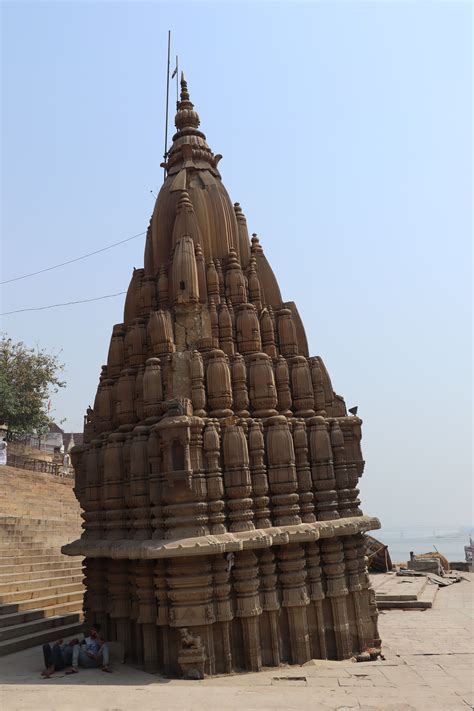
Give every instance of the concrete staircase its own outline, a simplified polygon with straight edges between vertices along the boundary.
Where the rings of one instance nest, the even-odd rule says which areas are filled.
[[[82,559],[61,555],[60,546],[80,536],[81,530],[80,508],[75,498],[71,480],[10,467],[0,467],[0,656],[42,643],[73,635],[80,631],[82,620],[83,584]]]

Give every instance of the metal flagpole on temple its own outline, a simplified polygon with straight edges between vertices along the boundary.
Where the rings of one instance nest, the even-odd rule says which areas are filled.
[[[170,41],[171,33],[169,29],[168,34],[168,40],[167,63],[167,71],[166,94],[166,106],[165,129],[165,133],[164,156],[164,163],[166,164],[167,158],[167,148],[168,126],[169,99],[169,90],[170,68]],[[166,179],[166,165],[164,167],[164,179]]]
[[[178,107],[179,99],[179,84],[178,63],[178,55],[176,55],[176,61],[175,68],[173,72],[172,77],[173,79],[176,75],[176,107]]]

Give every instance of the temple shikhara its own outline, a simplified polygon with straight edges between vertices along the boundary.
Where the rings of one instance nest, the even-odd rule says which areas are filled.
[[[210,150],[182,76],[173,141],[165,163],[166,174],[147,233],[143,269],[134,269],[126,298],[123,323],[113,326],[107,363],[103,366],[94,405],[85,418],[84,443],[72,450],[77,496],[83,509],[84,531],[80,539],[62,548],[65,553],[85,556],[86,593],[84,605],[87,622],[100,622],[109,639],[124,643],[126,658],[150,671],[197,677],[320,659],[370,658],[380,650],[375,599],[366,570],[364,532],[379,527],[378,519],[362,515],[357,488],[364,466],[361,450],[361,419],[348,414],[343,398],[335,393],[321,357],[310,357],[304,327],[295,304],[283,301],[278,284],[257,236],[249,237],[245,215],[238,203],[232,204],[217,168],[221,157]]]

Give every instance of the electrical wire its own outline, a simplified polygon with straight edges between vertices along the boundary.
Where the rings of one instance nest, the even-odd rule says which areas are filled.
[[[40,311],[54,308],[76,304],[87,303],[91,302],[115,297],[126,293],[126,291],[122,291],[117,293],[88,299],[71,301],[67,302],[49,305],[40,307],[33,307],[15,310],[7,312],[1,313],[0,312],[0,316],[4,316],[19,313],[34,311]]]
[[[0,286],[6,284],[27,278],[53,270],[61,267],[81,260],[108,250],[122,244],[147,234],[145,231],[132,236],[92,252],[52,266],[30,273],[0,282]]]

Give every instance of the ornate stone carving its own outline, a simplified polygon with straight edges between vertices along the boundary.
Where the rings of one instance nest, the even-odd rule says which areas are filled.
[[[248,417],[249,400],[247,388],[247,379],[246,368],[244,359],[241,355],[237,354],[234,359],[232,366],[233,398],[234,408],[238,416],[243,417]]]
[[[255,308],[252,304],[245,303],[240,305],[237,310],[236,323],[237,346],[240,353],[245,354],[255,353],[261,351],[261,343],[259,322]]]
[[[292,525],[301,523],[297,480],[295,464],[295,457],[292,438],[286,418],[282,416],[270,417],[266,422],[267,427],[266,431],[269,487],[272,495],[274,525],[278,526],[287,525]]]
[[[305,662],[311,658],[368,658],[380,651],[375,599],[367,576],[363,533],[378,526],[377,520],[361,515],[357,485],[364,468],[361,447],[361,420],[347,414],[344,399],[335,393],[321,357],[308,358],[306,334],[294,302],[284,303],[275,277],[256,235],[249,241],[245,218],[239,204],[232,205],[217,168],[220,156],[213,154],[202,131],[183,76],[175,123],[177,131],[165,161],[165,178],[147,231],[144,269],[134,269],[125,303],[123,324],[114,325],[106,366],[102,367],[96,397],[85,418],[83,444],[71,453],[76,474],[75,491],[84,511],[84,536],[63,549],[72,555],[84,555],[87,591],[84,603],[87,623],[100,622],[108,638],[123,642],[129,661],[152,672],[197,677],[241,670],[258,671],[263,666]]]
[[[254,417],[268,417],[276,414],[277,396],[273,371],[270,359],[266,354],[260,353],[254,353],[249,358],[249,392],[251,405],[254,411]]]
[[[224,475],[225,489],[229,511],[229,531],[245,531],[254,529],[251,494],[252,488],[249,467],[249,458],[247,440],[242,427],[237,425],[227,425],[224,430],[223,442],[224,462]]]
[[[180,628],[180,636],[181,646],[178,655],[178,663],[182,671],[183,677],[189,679],[204,679],[204,667],[206,659],[205,649],[199,636],[194,636],[189,632],[187,628]]]
[[[216,417],[226,417],[233,414],[231,408],[233,403],[230,370],[224,352],[220,350],[214,350],[209,353],[206,375],[209,407],[211,408],[210,415]]]

